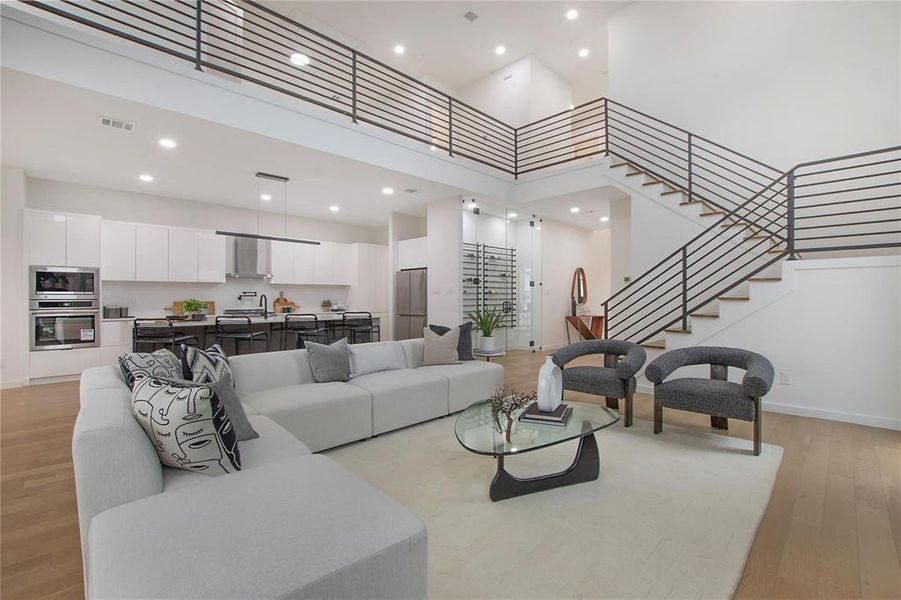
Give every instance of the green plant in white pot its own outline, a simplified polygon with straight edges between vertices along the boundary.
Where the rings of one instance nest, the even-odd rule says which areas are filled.
[[[490,307],[468,312],[466,315],[480,332],[482,336],[480,343],[479,349],[486,352],[493,352],[496,350],[495,341],[493,334],[495,329],[499,327],[504,319],[504,315],[502,311],[493,307]]]

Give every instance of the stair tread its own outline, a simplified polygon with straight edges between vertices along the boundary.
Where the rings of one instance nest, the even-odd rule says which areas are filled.
[[[747,296],[720,296],[717,300],[726,301],[748,301],[750,298]]]
[[[781,281],[783,277],[777,277],[779,276],[770,277],[764,276],[762,277],[753,277],[749,278],[749,281]]]
[[[685,193],[681,190],[676,189],[670,190],[663,192],[662,191],[662,195],[681,194],[685,195],[683,194]]]
[[[658,180],[654,180],[652,181],[646,182],[641,185],[646,186],[647,186],[659,184],[663,184],[664,182]]]
[[[698,215],[701,216],[710,216],[722,215],[727,214],[721,211],[710,211],[708,212],[702,212]]]
[[[690,327],[689,329],[677,328],[669,328],[664,330],[667,333],[686,334],[690,334],[691,332]]]
[[[627,173],[626,172],[626,176],[629,177],[638,175],[642,175],[646,174],[642,171],[635,171],[637,172]]]
[[[694,314],[689,315],[694,318],[719,318],[719,314],[717,314],[692,313]]]
[[[641,344],[640,345],[647,348],[660,349],[665,349],[666,347],[665,338],[660,340],[648,341]]]
[[[614,164],[610,165],[610,168],[617,168],[625,166],[634,166],[627,162],[621,162],[623,163]]]

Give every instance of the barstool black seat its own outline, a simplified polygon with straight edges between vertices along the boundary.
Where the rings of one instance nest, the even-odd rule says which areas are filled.
[[[197,346],[199,341],[196,336],[179,332],[174,326],[171,320],[167,318],[135,318],[133,324],[133,351],[137,353],[139,345],[150,345],[150,351],[155,351],[157,346],[168,347],[176,354],[180,354],[178,348],[181,344]]]
[[[305,342],[311,340],[317,341],[321,343],[327,343],[328,339],[328,331],[324,324],[321,324],[315,314],[288,314],[285,318],[282,339],[282,348],[285,348],[285,343],[287,335],[295,335],[295,348],[301,348],[305,347]]]
[[[215,338],[220,347],[225,339],[230,339],[234,340],[236,354],[240,354],[240,346],[239,342],[247,342],[248,348],[252,351],[254,342],[262,341],[266,344],[268,350],[269,340],[269,334],[265,331],[254,332],[251,318],[247,316],[217,316],[215,319]]]
[[[376,337],[375,341],[380,341],[380,325],[374,324],[371,312],[345,312],[342,317],[341,328],[344,335],[350,338],[350,343],[358,343],[358,337],[367,342],[373,341],[373,336]]]

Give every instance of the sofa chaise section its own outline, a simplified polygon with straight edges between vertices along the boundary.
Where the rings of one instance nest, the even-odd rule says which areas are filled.
[[[423,524],[413,514],[327,457],[312,455],[274,463],[215,478],[196,485],[155,495],[103,512],[94,519],[90,529],[89,598],[209,598],[422,598],[426,597],[427,537]]]

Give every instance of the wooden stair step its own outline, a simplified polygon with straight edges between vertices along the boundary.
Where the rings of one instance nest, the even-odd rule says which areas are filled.
[[[639,345],[643,347],[655,349],[665,349],[666,347],[665,338],[660,340],[647,341]]]
[[[669,328],[664,330],[666,333],[681,334],[689,334],[691,333],[691,329],[675,328]]]
[[[659,184],[663,184],[664,182],[657,180],[651,180],[653,181],[643,183],[642,185],[645,186],[649,186]]]
[[[751,225],[747,223],[739,221],[738,222],[734,221],[731,221],[726,223],[721,224],[721,227],[724,228],[738,227],[751,228]]]
[[[749,278],[749,281],[760,281],[765,282],[782,281],[782,277],[778,276],[762,276],[760,277],[753,277]]]
[[[632,164],[627,162],[621,162],[623,163],[619,163],[611,165],[610,168],[619,168],[625,166],[632,167],[634,168]]]
[[[628,173],[626,173],[627,178],[628,177],[640,175],[644,175],[645,174],[644,172],[639,170],[639,171]]]
[[[726,213],[722,211],[718,210],[714,210],[712,211],[708,211],[702,212],[698,215],[701,216],[712,216],[725,215]]]
[[[681,190],[677,189],[672,189],[661,193],[663,194],[660,195],[684,194],[683,195],[686,193]]]
[[[720,296],[717,300],[724,301],[748,301],[751,299],[747,296]]]
[[[689,316],[693,318],[709,318],[714,319],[719,318],[719,314],[705,313],[693,313],[689,315]]]

